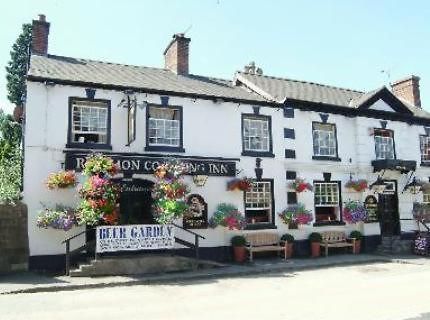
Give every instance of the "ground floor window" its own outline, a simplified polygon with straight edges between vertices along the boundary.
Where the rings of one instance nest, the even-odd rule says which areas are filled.
[[[426,204],[430,204],[430,190],[427,190],[423,191],[423,203]]]
[[[272,203],[273,199],[272,190],[272,185],[271,181],[254,181],[250,190],[245,192],[245,216],[247,224],[266,223],[273,223],[272,216],[272,209],[273,211]]]
[[[314,182],[314,192],[315,214],[315,221],[317,222],[340,221],[340,207],[339,186],[339,182]]]

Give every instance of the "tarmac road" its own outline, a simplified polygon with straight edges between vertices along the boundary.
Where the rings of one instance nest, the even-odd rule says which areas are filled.
[[[345,267],[339,267],[291,273],[280,273],[227,279],[179,282],[171,285],[142,285],[70,291],[6,295],[0,296],[0,320],[67,319],[80,320],[89,319],[118,320],[145,319],[200,319],[236,319],[321,319],[370,320],[430,319],[430,268],[428,264],[424,265],[392,263],[373,264]]]

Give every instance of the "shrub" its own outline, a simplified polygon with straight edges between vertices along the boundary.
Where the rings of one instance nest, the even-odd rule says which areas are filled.
[[[357,240],[361,240],[363,238],[363,234],[359,231],[355,230],[356,231],[352,231],[350,234],[350,238],[353,238]]]
[[[287,233],[283,235],[282,234],[281,241],[284,241],[288,243],[293,243],[294,241],[294,236],[293,236],[290,234]]]
[[[245,237],[240,235],[236,235],[231,238],[231,242],[232,246],[237,247],[245,246],[246,245],[246,241]]]
[[[320,242],[322,241],[322,237],[320,233],[316,232],[312,232],[309,236],[309,241],[312,242]]]
[[[13,204],[21,198],[20,191],[21,193],[21,180],[22,176],[21,173],[22,159],[21,152],[18,147],[14,147],[10,154],[10,157],[4,158],[0,161],[0,203],[9,203]]]

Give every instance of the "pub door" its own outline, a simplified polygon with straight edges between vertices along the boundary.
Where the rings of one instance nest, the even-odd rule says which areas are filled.
[[[400,235],[400,226],[398,206],[398,198],[396,186],[396,181],[384,181],[387,185],[386,189],[383,193],[379,194],[378,206],[380,227],[381,227],[381,236],[389,236]]]
[[[120,197],[120,215],[119,224],[154,224],[155,222],[153,218],[152,210],[153,200],[151,196],[151,192],[153,185],[152,181],[141,179],[134,179],[130,181],[126,181],[122,183],[122,191]]]

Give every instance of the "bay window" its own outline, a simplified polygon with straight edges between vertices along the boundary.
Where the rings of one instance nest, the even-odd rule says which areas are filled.
[[[245,216],[247,224],[273,223],[273,198],[272,181],[254,181],[250,190],[245,192]]]
[[[315,215],[315,221],[319,222],[340,221],[340,207],[339,182],[314,182],[314,193]]]

